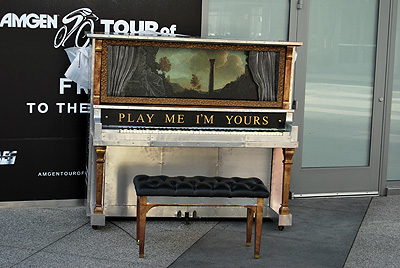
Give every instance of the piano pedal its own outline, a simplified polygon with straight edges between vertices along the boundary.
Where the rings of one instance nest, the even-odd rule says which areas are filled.
[[[185,212],[185,224],[188,225],[190,224],[189,219],[189,212]]]
[[[197,211],[194,210],[192,214],[192,219],[197,219],[198,218]]]
[[[190,221],[190,212],[185,212],[185,217],[184,215],[185,220],[185,224],[190,224],[189,219]],[[198,211],[193,211],[192,214],[192,220],[197,219],[199,218],[197,212]],[[182,217],[182,213],[179,209],[179,212],[178,210],[175,216],[177,217],[175,218],[181,219]]]
[[[180,210],[176,213],[176,216],[179,220],[182,216],[182,212]]]
[[[183,211],[178,210],[180,211],[177,211],[176,215],[175,213],[176,218],[181,219],[183,215],[182,212]],[[189,212],[185,212],[184,218],[187,223],[190,217],[189,215],[191,214]]]

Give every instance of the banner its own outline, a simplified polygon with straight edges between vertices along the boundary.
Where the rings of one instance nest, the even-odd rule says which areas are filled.
[[[0,201],[44,200],[55,199],[76,199],[85,198],[85,183],[86,173],[88,118],[90,110],[88,89],[66,78],[64,74],[70,65],[70,61],[64,49],[76,46],[83,47],[90,45],[90,40],[85,37],[85,32],[90,31],[122,34],[155,33],[171,36],[179,35],[200,36],[201,22],[201,0],[122,0],[118,1],[104,0],[76,0],[72,1],[50,0],[3,0],[0,15],[0,90],[1,94],[0,103]]]

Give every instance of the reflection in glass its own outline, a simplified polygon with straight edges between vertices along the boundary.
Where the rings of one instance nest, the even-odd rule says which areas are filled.
[[[400,119],[400,17],[400,5],[398,5],[398,9],[397,14],[398,17],[397,21],[396,34],[395,57],[394,64],[394,75],[392,96],[391,117],[390,126],[389,149],[388,171],[387,180],[400,180]]]
[[[372,108],[376,44],[378,0],[355,0],[351,1],[341,0],[334,1],[328,0],[310,0],[310,6],[307,69],[303,150],[303,167],[330,167],[369,166]]]
[[[289,0],[253,0],[247,1],[239,0],[209,0],[208,29],[208,37],[240,39],[247,40],[282,40],[287,41],[288,37],[289,5]]]

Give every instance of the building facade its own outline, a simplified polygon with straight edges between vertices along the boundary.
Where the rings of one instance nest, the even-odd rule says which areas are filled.
[[[191,6],[184,0],[122,0],[116,4],[110,0],[48,1],[7,0],[2,3],[3,10],[0,14],[0,42],[2,93],[0,101],[0,123],[3,127],[0,133],[0,202],[30,201],[47,200],[82,200],[86,198],[87,121],[89,112],[88,89],[65,78],[64,74],[70,64],[64,49],[81,44],[84,31],[109,32],[128,34],[147,30],[210,38],[253,40],[294,41],[303,42],[303,46],[298,48],[294,75],[295,125],[299,126],[299,147],[295,152],[292,174],[291,191],[295,197],[352,195],[380,195],[400,193],[400,17],[400,0],[248,0],[191,0]]]

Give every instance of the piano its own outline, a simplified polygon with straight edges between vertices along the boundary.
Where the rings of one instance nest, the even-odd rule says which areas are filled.
[[[127,217],[136,216],[136,196],[132,183],[133,176],[140,174],[193,175],[259,177],[270,188],[271,196],[265,207],[264,215],[277,219],[279,226],[291,226],[292,220],[288,205],[292,159],[294,151],[298,146],[298,127],[293,125],[294,112],[292,91],[295,48],[302,44],[297,42],[270,42],[171,37],[94,34],[88,34],[93,43],[91,106],[88,148],[88,182],[87,213],[90,217],[92,226],[103,226],[107,216]],[[243,215],[234,208],[198,207],[190,213],[203,217],[237,217]],[[183,214],[172,207],[153,209],[148,216],[167,217]],[[210,201],[204,198],[204,204]]]

